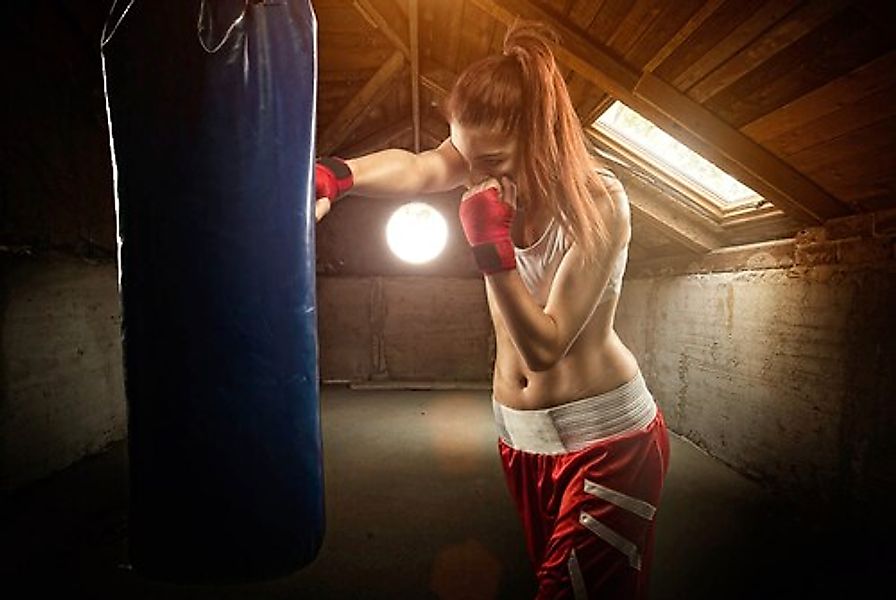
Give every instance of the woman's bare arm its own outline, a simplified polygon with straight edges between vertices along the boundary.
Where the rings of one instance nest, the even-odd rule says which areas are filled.
[[[351,193],[371,197],[402,198],[454,189],[467,181],[469,169],[465,161],[447,138],[438,148],[418,154],[398,149],[388,149],[345,161],[352,172],[354,182]],[[316,220],[320,221],[331,209],[331,201],[326,197],[317,199],[315,207]]]
[[[486,278],[486,284],[500,311],[512,340],[528,368],[534,371],[543,371],[549,369],[565,356],[593,313],[610,277],[616,257],[630,237],[630,218],[626,202],[620,202],[617,198],[618,210],[605,212],[610,235],[605,242],[601,257],[591,264],[587,273],[583,273],[584,258],[578,245],[573,244],[562,260],[554,278],[545,307],[540,307],[529,292],[515,269],[494,274]]]
[[[468,169],[464,160],[449,140],[445,140],[438,148],[417,154],[398,149],[385,150],[347,161],[354,178],[352,193],[364,196],[376,197],[387,196],[391,198],[412,196],[449,190],[457,187],[466,181]]]

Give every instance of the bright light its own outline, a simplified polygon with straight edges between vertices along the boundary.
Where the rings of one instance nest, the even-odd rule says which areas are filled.
[[[761,197],[752,189],[744,185],[709,161],[672,137],[635,111],[616,100],[595,122],[594,126],[599,129],[603,126],[623,137],[642,151],[666,167],[677,171],[692,183],[709,192],[716,198],[726,204],[734,204],[748,200],[757,200]]]
[[[420,202],[413,202],[402,206],[394,213],[387,224],[386,233],[388,243],[390,248],[398,257],[407,262],[415,264],[419,264],[427,262],[438,256],[445,246],[447,239],[447,223],[438,211],[427,204]]]

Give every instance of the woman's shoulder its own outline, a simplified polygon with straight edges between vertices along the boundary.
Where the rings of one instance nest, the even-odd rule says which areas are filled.
[[[598,176],[610,178],[618,181],[618,178],[614,172],[607,167],[602,165],[598,165],[593,168],[593,170]]]
[[[591,154],[589,164],[592,172],[602,175],[616,178],[615,172],[610,167],[606,160],[598,156]]]
[[[630,229],[630,207],[628,197],[622,183],[615,173],[604,163],[595,159],[593,168],[601,183],[595,196],[598,207],[610,231],[618,235],[621,241],[627,241]]]
[[[614,171],[602,161],[592,158],[592,171],[596,178],[601,184],[595,185],[596,189],[595,198],[593,198],[601,204],[608,203],[614,206],[621,204],[627,205],[627,197],[621,181]],[[607,202],[599,202],[601,200],[605,200]]]

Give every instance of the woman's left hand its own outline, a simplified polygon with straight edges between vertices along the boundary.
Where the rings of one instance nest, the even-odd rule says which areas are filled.
[[[519,210],[517,203],[517,186],[514,180],[506,176],[502,176],[500,180],[502,192],[502,200],[514,208],[514,210]]]
[[[504,186],[494,178],[489,178],[466,191],[463,196],[459,210],[459,214],[465,235],[473,250],[474,257],[480,270],[486,275],[516,268],[515,255],[510,236],[510,230],[515,210],[514,205],[507,201],[504,195]],[[515,186],[507,185],[507,190],[515,204]]]
[[[514,181],[510,178],[506,176],[502,176],[500,180],[494,177],[488,177],[477,184],[469,187],[462,197],[462,201],[475,195],[489,188],[494,188],[498,190],[500,199],[517,211],[517,187]]]

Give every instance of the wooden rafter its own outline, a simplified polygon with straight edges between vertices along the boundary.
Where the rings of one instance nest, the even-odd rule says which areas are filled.
[[[644,69],[646,71],[652,71],[674,52],[693,32],[699,28],[702,23],[712,15],[719,6],[723,4],[723,0],[707,0],[691,17],[679,30],[675,35],[673,35],[647,64]]]
[[[398,50],[400,50],[407,60],[411,61],[411,51],[408,45],[404,41],[402,37],[392,26],[387,18],[368,0],[353,0],[353,5],[358,12],[376,29],[377,29],[387,37]]]
[[[421,124],[421,130],[431,135],[441,143],[449,133],[449,126],[445,121],[437,117],[431,113],[423,118]]]
[[[632,212],[676,242],[695,252],[704,253],[724,246],[727,242],[720,228],[706,219],[692,217],[668,202],[663,194],[632,177],[623,176],[630,201]]]
[[[349,146],[343,147],[340,152],[341,156],[345,158],[352,158],[364,155],[387,147],[397,139],[410,132],[411,128],[406,119],[403,117],[396,122],[379,129],[373,133]]]
[[[401,27],[403,19],[399,18],[394,14],[389,19],[368,0],[353,0],[353,5],[360,14],[375,28],[382,32],[402,54],[410,64],[411,103],[413,140],[415,152],[420,152],[420,113],[419,88],[421,81],[419,63],[419,38],[418,31],[419,25],[417,0],[409,0],[408,37],[409,43],[405,43],[404,38],[400,35],[395,26]]]
[[[320,154],[329,154],[343,143],[357,124],[363,114],[371,105],[380,100],[389,83],[401,70],[405,63],[404,57],[401,51],[396,50],[392,55],[340,112],[333,120],[322,134],[318,144]]]
[[[606,95],[600,101],[585,117],[584,123],[586,127],[591,125],[596,120],[611,106],[615,99],[612,96]]]
[[[431,78],[425,75],[421,75],[420,80],[422,85],[434,95],[437,99],[441,99],[447,97],[449,91],[438,82]]]
[[[848,209],[823,190],[773,154],[673,87],[648,72],[639,72],[617,58],[605,48],[566,26],[542,8],[526,0],[472,0],[475,4],[498,20],[509,24],[518,16],[547,23],[558,32],[564,42],[553,49],[559,60],[668,131],[763,195],[784,211],[802,222],[817,223],[849,213]]]
[[[419,27],[418,8],[418,0],[409,0],[409,28],[411,79],[411,97],[412,119],[414,143],[414,151],[420,153],[420,95],[419,91],[420,81],[419,52],[419,38],[418,31]]]
[[[433,133],[429,131],[424,129],[421,133],[421,143],[425,144],[427,148],[434,148],[438,147],[442,140]]]
[[[431,92],[439,99],[446,97],[458,75],[449,67],[433,57],[428,57],[427,64],[427,69],[421,75],[421,84]]]
[[[714,236],[694,227],[683,227],[681,223],[668,219],[679,215],[674,210],[654,211],[657,206],[655,191],[641,194],[628,193],[633,213],[678,244],[692,251],[702,254],[724,246],[720,236]]]

